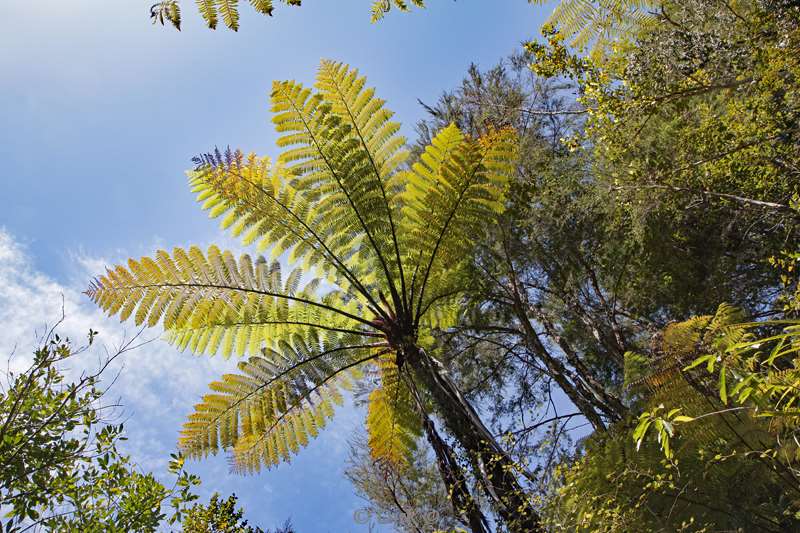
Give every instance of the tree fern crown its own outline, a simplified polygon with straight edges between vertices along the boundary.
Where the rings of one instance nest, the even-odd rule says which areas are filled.
[[[377,375],[369,402],[367,424],[374,458],[398,465],[408,460],[420,430],[403,373],[403,354],[408,346],[424,344],[431,329],[451,327],[457,319],[468,282],[464,268],[477,239],[504,208],[506,186],[513,168],[514,138],[509,131],[495,131],[479,139],[468,138],[452,125],[441,130],[418,160],[412,163],[399,124],[358,71],[338,62],[322,61],[313,88],[290,80],[273,83],[271,104],[281,152],[275,160],[230,150],[198,156],[188,181],[202,207],[233,236],[272,258],[233,255],[216,247],[166,250],[109,270],[86,291],[108,314],[150,326],[162,325],[168,341],[192,352],[245,357],[237,373],[223,376],[195,408],[180,436],[180,447],[195,458],[224,449],[230,451],[234,470],[248,472],[289,459],[325,426],[342,394],[354,380]],[[285,278],[278,257],[297,266]]]

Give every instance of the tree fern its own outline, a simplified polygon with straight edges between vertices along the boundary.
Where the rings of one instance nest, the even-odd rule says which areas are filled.
[[[182,431],[180,445],[194,458],[227,449],[235,471],[249,472],[287,460],[325,425],[340,390],[370,366],[379,370],[380,382],[370,398],[367,422],[374,457],[398,465],[409,459],[420,430],[420,401],[412,402],[408,383],[425,394],[463,447],[490,468],[483,485],[503,516],[535,531],[539,523],[514,475],[511,461],[449,378],[445,368],[428,351],[432,329],[452,326],[459,315],[461,297],[470,284],[464,265],[478,238],[504,208],[506,186],[513,168],[514,134],[498,130],[480,139],[467,138],[454,125],[441,130],[416,164],[409,167],[405,141],[391,115],[357,71],[342,64],[323,60],[313,89],[293,81],[274,82],[271,99],[281,152],[274,165],[270,159],[229,150],[212,152],[196,158],[188,182],[205,210],[245,244],[300,265],[314,278],[305,283],[301,268],[283,279],[280,266],[261,257],[239,257],[212,246],[204,254],[198,247],[163,252],[109,270],[87,292],[107,313],[150,326],[162,325],[170,342],[198,353],[250,356],[240,367],[241,374],[224,376],[198,406]],[[450,469],[447,480],[461,478]]]

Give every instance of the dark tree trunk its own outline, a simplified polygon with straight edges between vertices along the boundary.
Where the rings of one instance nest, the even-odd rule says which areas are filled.
[[[455,515],[461,517],[469,526],[473,533],[489,533],[490,531],[487,521],[471,494],[464,473],[448,443],[440,436],[433,422],[428,415],[413,380],[406,380],[415,402],[417,410],[422,420],[422,424],[427,439],[435,454],[440,475],[446,487]]]
[[[448,430],[469,456],[477,471],[473,472],[489,500],[510,531],[517,533],[534,533],[543,531],[538,514],[534,508],[528,493],[520,484],[516,474],[519,467],[498,443],[483,423],[475,410],[463,396],[443,366],[415,345],[404,346],[405,361],[413,371],[414,378],[423,385],[430,394],[439,414]]]

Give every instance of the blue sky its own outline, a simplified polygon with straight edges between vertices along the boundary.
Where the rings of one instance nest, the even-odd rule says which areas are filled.
[[[184,0],[184,31],[152,26],[146,14],[151,0],[0,0],[0,199],[0,350],[16,346],[20,358],[32,341],[35,329],[57,318],[63,293],[69,318],[64,327],[77,336],[91,325],[110,345],[132,331],[102,317],[81,294],[92,274],[126,257],[147,254],[160,247],[228,241],[193,201],[183,174],[192,156],[215,146],[231,146],[268,155],[276,154],[267,98],[272,79],[311,81],[321,57],[344,61],[360,69],[396,113],[408,136],[423,112],[416,99],[430,102],[460,81],[471,61],[488,68],[518,47],[521,41],[536,36],[548,9],[529,5],[526,0],[430,0],[428,9],[407,14],[393,13],[377,26],[369,23],[369,0],[305,0],[300,10],[279,5],[274,18],[256,17],[243,1],[241,31],[206,31],[190,0]],[[204,491],[237,492],[252,521],[268,528],[290,516],[301,532],[367,531],[351,519],[359,502],[342,473],[348,436],[360,428],[360,413],[347,406],[326,432],[289,465],[248,478],[228,476],[224,457],[193,466],[204,478]],[[173,446],[177,428],[210,379],[233,363],[192,357],[157,341],[126,356],[124,374],[114,390],[128,407],[131,452],[144,468],[161,468]]]

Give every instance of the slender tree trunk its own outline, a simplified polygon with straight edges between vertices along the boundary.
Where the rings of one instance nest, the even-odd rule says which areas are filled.
[[[426,437],[435,454],[440,475],[447,489],[449,498],[456,516],[463,517],[473,533],[490,533],[487,520],[472,496],[462,469],[458,463],[452,449],[448,444],[439,434],[427,413],[413,379],[407,381],[418,412],[421,418]]]
[[[406,345],[404,349],[406,362],[413,370],[415,379],[429,391],[445,426],[467,453],[478,471],[474,473],[497,512],[510,530],[515,533],[535,533],[543,531],[538,513],[534,509],[529,495],[519,482],[516,473],[520,468],[497,442],[468,401],[464,398],[444,367],[416,345]]]
[[[605,389],[603,385],[599,383],[573,350],[555,331],[554,327],[543,317],[539,317],[550,336],[564,353],[567,359],[575,371],[571,371],[559,360],[551,355],[539,338],[522,305],[513,308],[523,328],[525,345],[534,353],[538,355],[550,372],[551,376],[594,427],[599,430],[605,430],[605,426],[600,417],[598,411],[612,421],[621,420],[625,415],[626,408],[617,397]],[[567,376],[572,377],[572,382],[568,381]]]
[[[467,482],[451,448],[441,437],[436,430],[432,420],[426,416],[423,422],[427,440],[434,450],[441,475],[447,487],[453,508],[457,515],[464,516],[469,524],[472,533],[489,533],[488,524],[483,514],[470,493]]]

